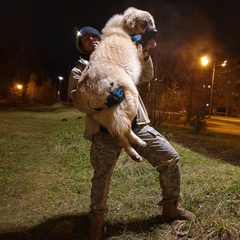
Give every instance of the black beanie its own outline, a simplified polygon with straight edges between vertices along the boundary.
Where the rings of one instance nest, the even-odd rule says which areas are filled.
[[[88,26],[83,28],[78,32],[78,34],[76,38],[76,46],[80,53],[87,53],[85,52],[81,49],[80,39],[81,40],[83,36],[90,35],[94,35],[98,37],[100,39],[101,39],[101,35],[99,31],[96,29]]]

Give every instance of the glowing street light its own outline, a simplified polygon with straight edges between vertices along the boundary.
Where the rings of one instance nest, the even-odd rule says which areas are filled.
[[[22,90],[23,86],[21,84],[17,84],[17,89]]]
[[[61,95],[61,82],[63,79],[63,77],[62,76],[58,76],[60,82],[59,83],[59,89],[58,93],[59,97],[59,103],[60,105]]]
[[[201,58],[201,63],[203,66],[207,66],[209,62],[209,61],[208,57],[204,56]]]

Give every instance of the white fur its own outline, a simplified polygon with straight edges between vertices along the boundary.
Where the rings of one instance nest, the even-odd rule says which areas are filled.
[[[93,114],[93,118],[108,130],[111,135],[118,140],[120,144],[131,158],[137,161],[141,161],[141,157],[130,144],[130,143],[139,145],[143,147],[147,144],[132,132],[131,123],[137,113],[139,102],[137,89],[135,85],[137,84],[140,76],[143,64],[142,48],[140,44],[138,47],[132,42],[130,35],[139,35],[148,26],[155,27],[153,17],[147,12],[131,7],[122,14],[117,14],[109,19],[102,31],[103,35],[100,43],[96,50],[91,55],[88,67],[84,71],[78,82],[76,93],[76,100],[85,113],[92,113],[92,109],[100,108],[104,106],[108,93],[118,87],[123,89],[125,97],[121,103],[105,109]]]

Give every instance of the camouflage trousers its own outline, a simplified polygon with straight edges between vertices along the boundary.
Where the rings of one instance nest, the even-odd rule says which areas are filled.
[[[139,126],[133,130],[137,135],[147,143],[146,147],[142,147],[134,146],[137,152],[151,164],[159,173],[159,182],[162,193],[162,202],[173,202],[179,199],[180,193],[181,178],[180,177],[180,163],[179,156],[175,149],[170,144],[158,131],[148,125]],[[102,212],[106,213],[108,211],[107,202],[112,174],[117,160],[120,154],[122,149],[116,141],[108,134],[101,131],[94,136],[90,151],[91,163],[94,170],[94,174],[92,179],[91,196],[91,203],[90,207],[92,212]]]

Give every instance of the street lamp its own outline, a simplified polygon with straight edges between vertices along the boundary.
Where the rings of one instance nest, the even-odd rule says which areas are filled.
[[[59,97],[59,103],[60,105],[61,97],[61,82],[63,79],[63,77],[62,76],[58,76],[60,82],[59,83],[59,89],[58,93]]]
[[[215,75],[216,67],[219,66],[225,67],[227,63],[227,60],[223,61],[217,63],[217,65],[215,61],[213,64],[212,76],[211,83],[210,97],[209,110],[209,118],[211,117],[212,111],[212,107],[213,91],[214,87]],[[209,60],[208,57],[205,56],[201,58],[201,61],[202,65],[207,66],[209,64]]]
[[[201,59],[201,63],[203,66],[207,66],[209,62],[209,58],[205,56],[204,55]]]
[[[21,89],[24,87],[20,84],[17,84],[17,88],[21,91]]]
[[[21,97],[23,97],[23,85],[21,84],[17,84],[16,87],[19,91],[19,93],[17,93],[17,99],[19,95],[20,102],[21,101],[23,102],[23,99],[21,100]]]
[[[219,66],[225,67],[227,63],[226,59],[225,61],[221,62],[220,61],[217,65],[214,61],[212,74],[211,89],[210,96],[209,111],[209,118],[211,117],[212,113],[212,106],[213,92],[215,77],[215,75],[216,67]]]

